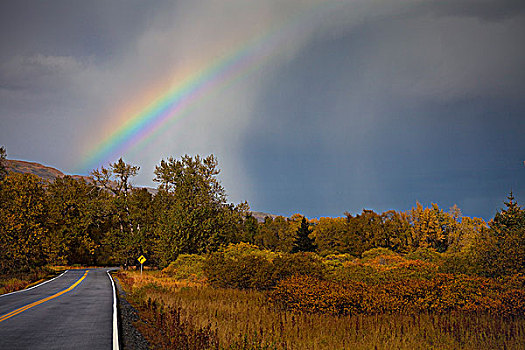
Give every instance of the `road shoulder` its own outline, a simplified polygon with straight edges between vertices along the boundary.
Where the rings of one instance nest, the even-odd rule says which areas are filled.
[[[146,350],[150,349],[149,343],[144,337],[132,324],[140,319],[139,318],[137,311],[126,299],[126,293],[121,286],[119,281],[117,278],[113,278],[117,290],[119,327],[121,347],[122,350]]]

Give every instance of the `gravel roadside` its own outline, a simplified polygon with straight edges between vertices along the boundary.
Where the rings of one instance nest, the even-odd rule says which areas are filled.
[[[140,319],[139,318],[137,311],[126,299],[126,293],[121,286],[117,278],[114,279],[118,293],[118,306],[119,312],[118,316],[119,320],[120,349],[125,350],[149,350],[150,348],[148,341],[144,337],[132,324]]]

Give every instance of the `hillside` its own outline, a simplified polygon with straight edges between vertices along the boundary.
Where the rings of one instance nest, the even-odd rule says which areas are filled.
[[[65,174],[58,169],[43,165],[35,162],[31,162],[18,160],[10,160],[6,160],[6,165],[8,172],[23,173],[28,173],[36,175],[46,180],[52,181],[56,178],[65,176]],[[74,175],[73,178],[83,178],[85,181],[90,182],[92,181],[90,177],[78,175]]]
[[[278,217],[278,215],[270,214],[262,212],[258,212],[252,211],[251,214],[254,218],[256,218],[258,222],[264,222],[264,221],[266,217],[270,217],[274,219],[277,217]]]
[[[59,170],[55,168],[47,166],[34,162],[25,161],[19,160],[14,160],[6,159],[6,167],[8,172],[23,173],[28,173],[36,175],[45,180],[52,181],[58,177],[64,177],[66,174]],[[77,175],[70,175],[75,179],[83,179],[90,184],[93,181],[91,177],[87,176]],[[148,187],[144,187],[152,194],[157,194],[157,189]]]

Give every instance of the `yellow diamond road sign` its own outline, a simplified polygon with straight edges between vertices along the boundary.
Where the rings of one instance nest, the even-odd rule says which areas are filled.
[[[142,264],[147,260],[142,254],[137,260]]]

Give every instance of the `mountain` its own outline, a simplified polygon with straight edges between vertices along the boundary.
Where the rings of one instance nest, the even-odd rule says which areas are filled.
[[[11,160],[7,159],[6,162],[6,167],[8,172],[23,173],[30,173],[38,176],[46,180],[52,181],[58,177],[63,177],[66,175],[64,173],[57,169],[34,162],[23,161],[19,160]],[[72,178],[82,178],[88,182],[92,182],[92,179],[90,177],[78,175],[73,175]]]
[[[43,165],[35,162],[31,162],[18,160],[12,160],[6,159],[6,167],[8,172],[23,173],[29,173],[38,176],[43,179],[50,181],[54,181],[58,177],[63,177],[67,175],[55,168]],[[94,182],[92,178],[88,176],[76,175],[71,175],[72,178],[77,179],[83,179],[87,182],[90,183]],[[157,189],[148,187],[142,187],[144,188],[153,195],[157,193]]]
[[[256,220],[263,223],[266,217],[270,217],[273,219],[274,219],[279,216],[278,215],[270,214],[262,212],[256,212],[252,211],[251,214]]]

